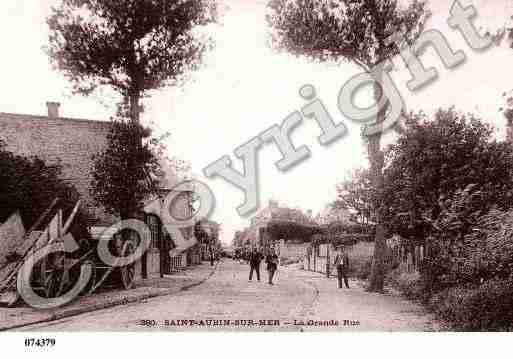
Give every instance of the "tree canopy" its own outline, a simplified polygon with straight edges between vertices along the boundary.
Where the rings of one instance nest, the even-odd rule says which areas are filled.
[[[362,224],[369,224],[371,221],[371,217],[373,205],[371,201],[373,197],[369,171],[366,169],[355,169],[347,179],[337,185],[337,199],[332,204],[333,207],[339,209],[344,209],[352,211],[356,217],[357,221]]]
[[[272,35],[272,43],[277,48],[298,55],[304,55],[322,60],[336,60],[343,59],[354,62],[367,71],[382,61],[398,54],[398,47],[393,44],[386,44],[385,40],[390,36],[396,33],[402,33],[406,42],[411,45],[422,31],[426,19],[429,14],[426,9],[426,1],[413,1],[406,7],[401,7],[397,0],[339,0],[333,1],[311,0],[271,0],[269,4],[270,12],[268,16],[268,22],[273,30]]]
[[[407,130],[391,148],[387,155],[387,167],[385,171],[385,187],[383,197],[386,222],[390,230],[407,238],[426,238],[433,230],[430,222],[434,220],[448,207],[452,197],[459,191],[463,191],[470,185],[473,193],[479,194],[474,200],[473,209],[486,213],[493,205],[503,210],[508,209],[513,204],[513,172],[511,166],[513,159],[513,150],[509,144],[492,140],[492,128],[473,115],[464,115],[452,109],[438,111],[432,119],[424,114],[412,114],[407,121]]]
[[[273,220],[267,224],[267,233],[274,239],[297,240],[301,240],[307,242],[311,240],[311,236],[317,234],[324,233],[320,226],[309,224],[302,223],[294,221],[278,220]]]
[[[214,21],[216,13],[214,4],[208,0],[186,0],[176,1],[154,0],[62,0],[60,6],[52,8],[51,14],[47,20],[50,30],[48,52],[55,66],[68,77],[78,92],[87,94],[102,86],[110,86],[126,98],[159,88],[169,82],[176,80],[189,71],[198,67],[204,52],[212,43],[208,39],[196,37],[193,30],[197,25],[204,25]]]
[[[157,190],[154,186],[152,175],[158,171],[159,165],[157,158],[152,150],[148,139],[151,133],[149,129],[136,122],[119,119],[113,120],[107,137],[107,144],[106,149],[93,157],[93,179],[91,183],[91,193],[96,203],[102,205],[108,212],[126,219],[135,214],[141,209],[142,202],[150,194],[156,194]]]
[[[138,125],[141,111],[140,101],[148,92],[179,81],[201,64],[204,53],[213,44],[208,36],[200,34],[195,30],[216,20],[216,5],[210,0],[61,0],[59,6],[53,8],[47,20],[50,31],[47,51],[53,63],[71,82],[75,91],[87,95],[102,87],[109,87],[123,97],[108,137],[107,149],[95,157],[95,165],[92,186],[93,197],[109,211],[124,218],[135,213],[142,205],[141,201],[149,194],[153,186],[151,173],[157,170],[158,164],[150,148],[142,142],[149,137],[149,130]],[[129,119],[136,124],[127,124],[125,119]]]

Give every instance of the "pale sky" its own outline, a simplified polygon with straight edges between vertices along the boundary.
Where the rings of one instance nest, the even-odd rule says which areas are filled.
[[[292,134],[295,146],[306,145],[311,149],[311,157],[287,172],[279,172],[273,164],[281,158],[275,145],[267,145],[259,152],[261,208],[272,198],[285,205],[318,211],[335,198],[335,186],[349,170],[366,164],[365,151],[361,143],[359,128],[344,118],[337,109],[337,97],[341,86],[359,71],[357,67],[346,64],[316,64],[284,54],[275,54],[266,45],[265,1],[226,0],[228,8],[220,26],[215,27],[214,38],[217,46],[208,56],[203,68],[182,88],[167,88],[154,95],[146,104],[145,119],[155,122],[157,133],[171,131],[171,136],[167,142],[169,154],[190,161],[197,178],[207,183],[215,194],[217,205],[212,218],[222,223],[222,241],[228,243],[232,240],[234,231],[247,225],[248,219],[238,217],[236,209],[243,201],[243,193],[221,179],[205,179],[201,170],[224,155],[230,154],[235,167],[242,171],[241,164],[234,156],[233,150],[275,123],[279,123],[292,112],[300,109],[306,103],[297,94],[303,84],[312,84],[336,122],[344,121],[349,128],[349,135],[324,148],[316,141],[320,130],[314,121],[306,119]],[[0,27],[4,50],[0,59],[0,112],[46,114],[46,101],[60,101],[62,116],[107,120],[114,111],[113,97],[100,94],[87,98],[71,95],[67,81],[57,72],[52,69],[42,48],[47,42],[46,16],[55,0],[5,0],[0,3]],[[437,108],[454,105],[458,110],[477,113],[498,128],[498,136],[503,136],[505,122],[498,110],[502,103],[501,93],[513,88],[510,65],[513,59],[513,50],[508,49],[505,42],[482,53],[475,53],[467,45],[459,33],[450,29],[446,23],[452,1],[430,0],[430,8],[434,12],[427,28],[440,30],[445,34],[454,50],[464,50],[468,60],[456,69],[447,71],[429,48],[422,59],[426,66],[436,66],[440,78],[419,92],[411,93],[404,87],[409,75],[400,59],[394,60],[397,70],[394,79],[404,98],[408,109],[431,112]],[[504,25],[513,13],[513,0],[476,1],[462,1],[463,5],[473,4],[478,11],[477,27],[495,29]]]

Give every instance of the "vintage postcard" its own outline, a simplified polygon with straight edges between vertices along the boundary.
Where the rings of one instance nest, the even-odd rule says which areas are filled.
[[[0,332],[21,334],[25,348],[55,347],[58,333],[93,332],[155,332],[173,337],[174,333],[271,332],[353,333],[358,332],[492,332],[513,330],[513,85],[512,76],[513,2],[504,0],[11,0],[0,3],[3,50],[0,67]]]

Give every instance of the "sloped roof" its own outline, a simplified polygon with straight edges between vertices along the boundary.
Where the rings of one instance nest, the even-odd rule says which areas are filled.
[[[41,116],[25,114],[0,113],[0,138],[6,145],[6,149],[17,155],[29,157],[37,156],[49,164],[60,164],[62,168],[62,179],[74,185],[84,200],[84,207],[89,209],[94,217],[107,221],[112,223],[113,218],[100,209],[93,205],[89,190],[92,177],[91,173],[93,165],[92,156],[103,150],[106,144],[106,136],[111,125],[110,121],[97,121],[82,119]]]

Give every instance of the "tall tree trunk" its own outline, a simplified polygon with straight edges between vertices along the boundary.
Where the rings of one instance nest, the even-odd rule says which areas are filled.
[[[372,201],[373,205],[374,219],[376,223],[375,243],[372,268],[368,289],[366,290],[374,292],[383,292],[385,272],[385,253],[386,249],[385,230],[383,222],[381,207],[382,203],[381,196],[384,183],[383,169],[384,165],[384,153],[380,150],[381,140],[381,131],[368,137],[368,150],[371,168],[371,181],[374,192],[374,197]],[[381,111],[377,114],[376,123],[381,123],[385,120],[386,112],[389,104],[388,101]],[[381,89],[379,85],[375,83],[374,88],[374,98],[377,103],[381,96]]]
[[[135,90],[130,93],[129,98],[129,114],[130,120],[133,126],[134,136],[137,136],[136,140],[137,152],[141,151],[142,147],[142,139],[139,135],[139,131],[137,127],[139,126],[141,109],[140,106],[140,91]],[[129,218],[138,218],[140,215],[137,210],[138,206],[138,203],[129,203],[126,209],[125,209],[129,216]]]
[[[129,112],[130,120],[136,123],[139,123],[140,117],[141,108],[140,107],[140,93],[137,91],[135,91],[129,95]]]

